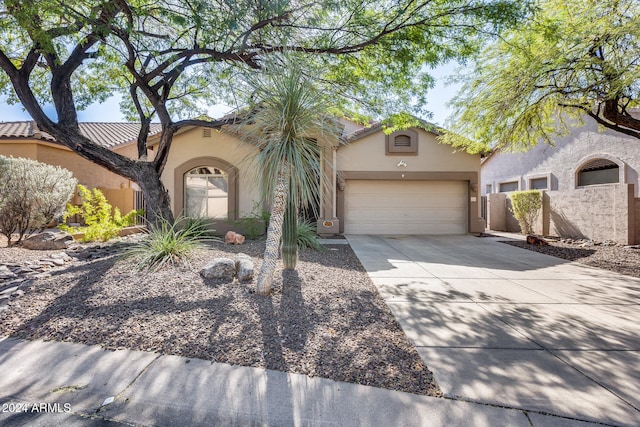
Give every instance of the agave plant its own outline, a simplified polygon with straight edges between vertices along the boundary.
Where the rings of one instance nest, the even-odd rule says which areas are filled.
[[[290,206],[290,213],[287,217],[288,235],[292,240],[287,239],[287,266],[295,265],[297,245],[290,243],[296,241],[297,213],[299,207],[318,200],[322,187],[328,185],[327,179],[321,172],[320,148],[317,141],[337,138],[338,130],[335,121],[327,117],[328,103],[322,93],[316,89],[310,79],[305,76],[300,67],[290,64],[275,71],[248,79],[255,104],[251,109],[241,133],[259,147],[259,153],[254,160],[257,164],[255,170],[259,170],[263,194],[271,195],[272,201],[263,263],[257,279],[257,293],[267,296],[271,291],[274,273],[279,254],[286,209]]]

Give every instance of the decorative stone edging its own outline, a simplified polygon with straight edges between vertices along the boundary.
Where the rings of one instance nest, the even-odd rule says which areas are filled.
[[[115,243],[83,245],[75,244],[66,249],[59,252],[50,253],[37,261],[31,261],[4,263],[0,263],[0,313],[6,309],[10,301],[24,295],[25,289],[38,279],[51,277],[51,273],[63,270],[73,263],[86,262],[121,252],[123,245],[120,241]],[[128,236],[122,240],[132,240]]]

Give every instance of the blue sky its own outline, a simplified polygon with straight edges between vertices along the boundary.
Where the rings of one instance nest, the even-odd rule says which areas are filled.
[[[429,121],[435,124],[442,126],[449,115],[450,111],[446,104],[455,95],[459,88],[459,85],[448,85],[445,80],[454,73],[457,66],[457,63],[450,63],[432,70],[432,74],[436,80],[436,86],[430,92],[428,99],[427,109],[433,113],[433,117]],[[114,122],[125,121],[119,110],[119,98],[114,97],[108,99],[105,103],[92,105],[84,111],[79,112],[79,120],[85,122]],[[3,100],[0,104],[0,121],[16,121],[31,120],[30,116],[22,109],[21,105],[7,105]],[[223,105],[213,105],[208,112],[209,116],[214,117],[219,117],[229,112],[230,108]],[[46,113],[54,112],[51,106],[51,110]]]

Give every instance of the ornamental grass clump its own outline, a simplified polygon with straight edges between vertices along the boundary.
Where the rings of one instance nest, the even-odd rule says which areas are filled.
[[[511,193],[510,197],[511,203],[511,211],[518,222],[522,233],[527,234],[533,234],[533,225],[542,207],[542,201],[541,192],[538,190],[529,190],[527,191],[519,191]]]
[[[173,223],[163,220],[157,225],[140,241],[134,244],[126,250],[125,256],[136,258],[138,270],[156,271],[168,265],[177,265],[188,266],[188,256],[194,250],[202,247],[204,241],[217,240],[221,239],[211,236],[205,221],[201,219],[181,217]]]

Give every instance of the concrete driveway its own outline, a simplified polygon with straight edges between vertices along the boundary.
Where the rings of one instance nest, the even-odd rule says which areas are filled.
[[[499,243],[500,238],[482,238],[471,236],[403,236],[391,237],[350,235],[347,239],[407,335],[429,367],[447,397],[526,410],[532,426],[583,425],[579,420],[618,425],[640,426],[640,280]]]

